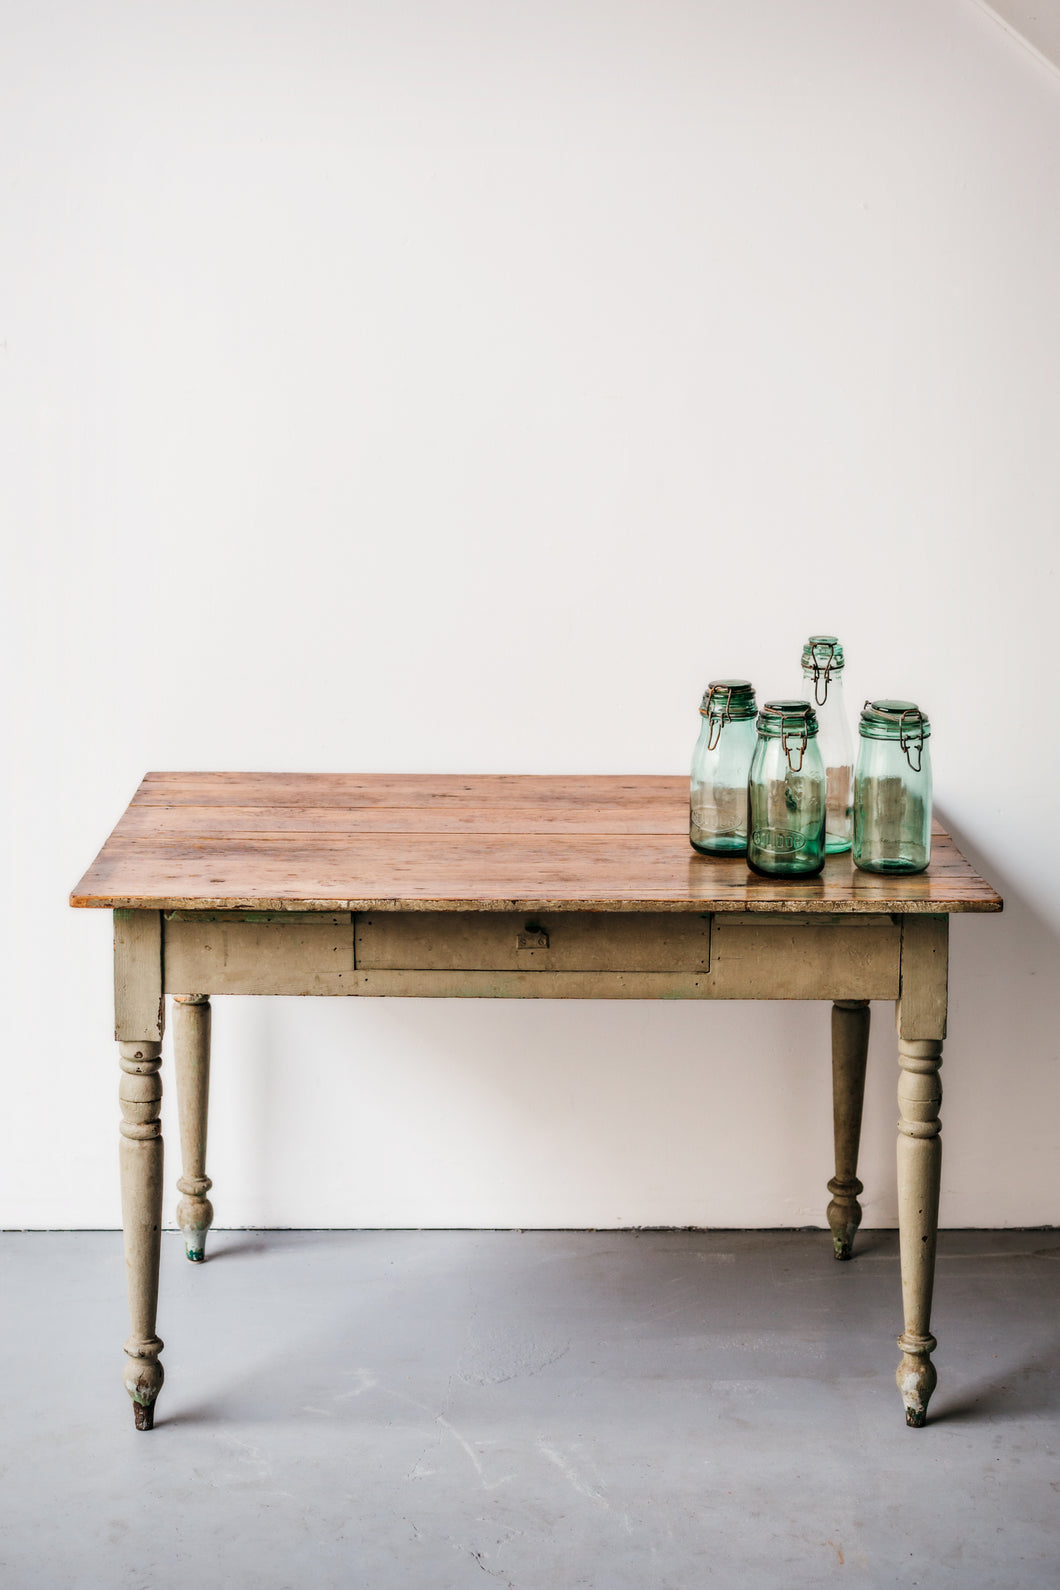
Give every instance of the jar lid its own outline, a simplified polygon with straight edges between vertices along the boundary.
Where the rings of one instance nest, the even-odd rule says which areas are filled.
[[[865,702],[860,715],[860,732],[870,738],[927,739],[931,732],[930,723],[927,717],[915,703],[891,698]]]
[[[702,715],[713,718],[742,719],[754,716],[756,705],[754,688],[750,681],[741,679],[723,679],[710,682],[703,696],[700,711]]]
[[[794,700],[769,702],[764,704],[758,713],[757,728],[759,732],[772,736],[797,734],[812,737],[818,733],[818,721],[812,705],[807,701]]]
[[[917,773],[921,772],[924,744],[931,732],[930,724],[925,714],[913,703],[901,700],[883,699],[874,701],[866,701],[862,709],[859,730],[862,738],[897,741],[912,771]]]
[[[820,670],[836,671],[844,668],[844,657],[843,648],[836,636],[822,635],[813,635],[808,638],[802,651],[802,667],[809,670],[815,667]]]

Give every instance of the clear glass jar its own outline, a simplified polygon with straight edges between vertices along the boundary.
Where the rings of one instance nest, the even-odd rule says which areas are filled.
[[[926,869],[930,858],[932,814],[932,775],[928,739],[931,733],[929,720],[913,702],[885,699],[865,703],[860,720],[860,744],[855,778],[853,858],[856,867],[874,874],[915,873]]]
[[[748,791],[748,865],[756,872],[770,876],[805,877],[821,872],[825,857],[826,784],[824,764],[817,741],[818,727],[813,707],[806,700],[765,703],[757,718],[757,742],[750,772]]]
[[[754,688],[747,680],[721,680],[710,683],[700,706],[702,722],[692,761],[690,797],[690,843],[698,852],[713,855],[745,854],[747,846],[747,781],[756,742],[755,721],[756,706]]]
[[[852,799],[854,748],[843,695],[844,654],[842,646],[835,636],[816,635],[809,637],[801,655],[804,685],[816,712],[819,728],[818,742],[826,772],[826,853],[848,852],[852,841]]]

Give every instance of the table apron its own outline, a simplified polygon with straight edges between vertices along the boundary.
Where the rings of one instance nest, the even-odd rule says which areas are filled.
[[[888,915],[798,916],[790,914],[606,913],[384,912],[357,914],[184,912],[162,914],[164,985],[166,993],[518,998],[744,999],[897,999],[901,991],[902,921]]]

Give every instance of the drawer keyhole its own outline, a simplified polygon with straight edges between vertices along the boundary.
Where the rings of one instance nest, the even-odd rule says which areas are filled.
[[[549,949],[549,933],[535,922],[528,922],[524,930],[517,933],[517,948],[521,950],[526,949]]]

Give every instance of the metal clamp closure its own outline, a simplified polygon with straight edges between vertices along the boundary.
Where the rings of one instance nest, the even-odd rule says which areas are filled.
[[[924,718],[923,713],[916,707],[905,708],[901,713],[889,712],[866,699],[865,708],[888,721],[897,725],[899,730],[899,744],[911,769],[915,772],[921,771],[924,742],[924,734],[923,730]]]
[[[731,687],[711,686],[708,691],[706,705],[700,708],[701,714],[709,719],[708,749],[712,750],[717,747],[724,723],[731,720],[730,706],[732,692]],[[715,695],[719,697],[725,696],[723,710],[716,714],[712,709]]]
[[[835,644],[830,642],[821,642],[811,647],[810,652],[815,704],[822,707],[827,700],[830,677],[834,664]],[[828,656],[823,668],[815,655],[819,644],[820,650],[827,650]],[[823,679],[823,694],[820,693],[820,684]]]
[[[807,705],[799,715],[803,718],[803,728],[795,730],[789,730],[784,727],[784,718],[796,716],[796,713],[785,713],[782,718],[781,729],[781,742],[789,768],[794,772],[800,772],[808,740],[808,734],[805,721],[809,715],[810,709]],[[797,754],[798,760],[793,760],[793,754]]]

